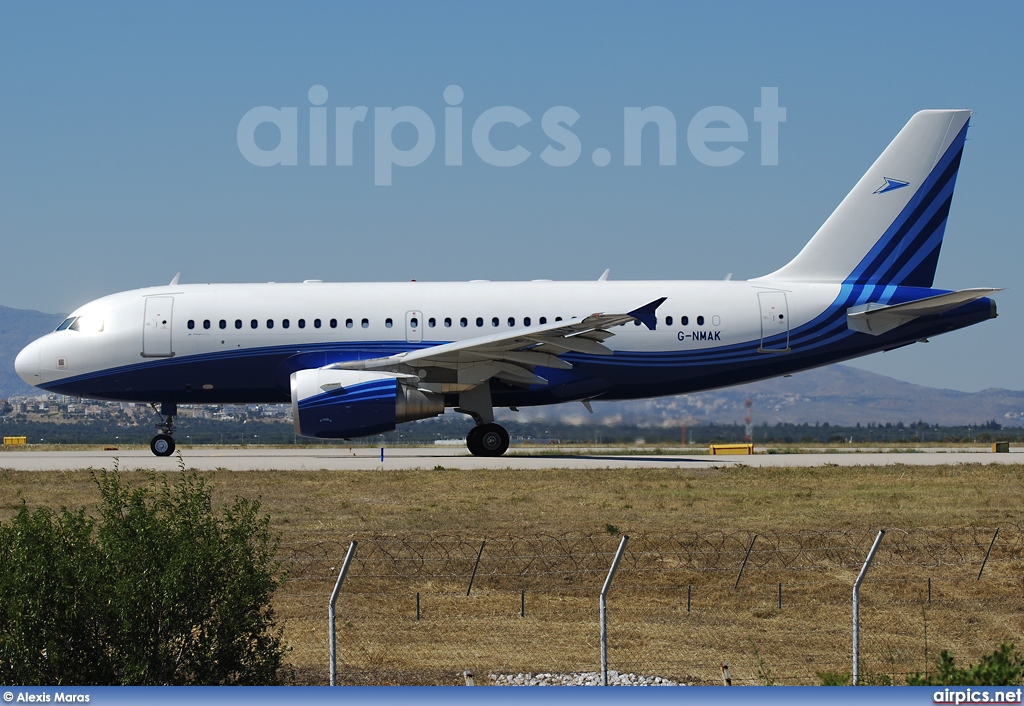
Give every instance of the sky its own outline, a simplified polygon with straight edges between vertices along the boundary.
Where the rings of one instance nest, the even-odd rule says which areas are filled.
[[[1024,287],[1018,287],[1022,263],[1024,68],[1024,7],[1016,3],[764,3],[440,2],[413,3],[3,3],[0,15],[0,305],[60,314],[107,293],[170,282],[179,271],[182,282],[596,279],[608,267],[615,279],[744,279],[772,272],[794,256],[916,110],[966,107],[974,111],[936,278],[937,288],[998,287],[999,319],[859,361],[858,367],[919,384],[971,391],[992,387],[1024,389]],[[672,151],[649,125],[640,140],[629,138],[629,112],[652,107],[676,124]]]

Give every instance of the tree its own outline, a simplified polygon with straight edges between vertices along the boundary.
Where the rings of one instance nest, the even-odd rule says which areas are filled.
[[[6,568],[0,582],[0,679],[9,684],[276,684],[281,680],[283,650],[270,599],[283,578],[276,556],[277,543],[258,501],[237,500],[217,514],[213,510],[209,485],[195,474],[182,472],[174,484],[151,475],[148,485],[131,489],[116,470],[93,475],[101,496],[98,521],[62,508],[59,514],[43,509],[30,514],[24,503],[10,525],[0,525],[0,560]]]
[[[0,637],[0,680],[5,684],[72,684],[111,683],[110,659],[99,646],[106,642],[106,623],[102,618],[103,608],[100,596],[101,557],[93,539],[94,522],[82,513],[63,510],[58,514],[44,508],[30,513],[23,501],[10,525],[0,524]]]
[[[943,650],[937,660],[935,674],[923,676],[919,674],[910,675],[907,680],[908,685],[917,686],[957,685],[967,686],[984,685],[996,686],[1020,684],[1024,668],[1024,657],[1012,643],[1002,643],[998,649],[983,657],[977,665],[970,665],[965,669],[956,667],[954,658],[949,651]]]

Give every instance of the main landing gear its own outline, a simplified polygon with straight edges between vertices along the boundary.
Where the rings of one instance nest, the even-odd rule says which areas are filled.
[[[172,456],[176,447],[173,437],[174,431],[174,418],[177,414],[176,403],[161,403],[158,412],[162,418],[161,422],[155,426],[162,432],[151,438],[150,447],[153,454],[160,457]],[[157,412],[157,403],[151,405]]]
[[[504,428],[494,422],[493,409],[490,390],[488,381],[459,394],[459,404],[455,411],[472,416],[476,424],[468,433],[466,439],[468,449],[474,456],[495,457],[503,455],[509,446],[509,434]]]
[[[494,457],[503,455],[509,446],[509,434],[503,427],[495,423],[489,423],[473,427],[468,434],[466,440],[469,451],[475,456]]]

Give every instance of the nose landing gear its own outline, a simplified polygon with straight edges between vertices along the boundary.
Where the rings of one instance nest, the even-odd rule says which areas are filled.
[[[156,402],[150,406],[161,415],[162,421],[155,426],[162,432],[151,438],[150,447],[153,454],[160,457],[170,456],[174,453],[176,446],[173,438],[174,428],[174,418],[177,414],[176,403],[161,403],[158,410]]]

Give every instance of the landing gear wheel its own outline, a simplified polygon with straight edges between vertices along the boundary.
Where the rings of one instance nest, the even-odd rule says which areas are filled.
[[[479,440],[481,426],[474,426],[468,433],[466,439],[467,447],[471,454],[475,456],[480,456],[484,454]]]
[[[157,456],[164,457],[172,455],[175,450],[175,443],[172,437],[166,434],[158,434],[151,440],[150,447],[153,454]]]
[[[507,431],[498,424],[492,423],[474,427],[467,436],[467,447],[474,456],[497,457],[503,455],[509,446],[509,436]]]

